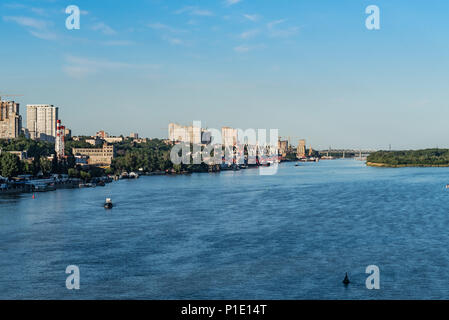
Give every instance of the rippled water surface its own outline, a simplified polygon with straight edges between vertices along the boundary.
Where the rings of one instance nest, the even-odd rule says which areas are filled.
[[[256,168],[217,174],[195,174],[188,176],[156,176],[112,183],[103,188],[67,190],[36,194],[36,200],[29,194],[14,196],[0,196],[0,298],[89,299],[351,299],[372,299],[449,298],[449,191],[443,187],[449,182],[449,168],[370,168],[355,160],[336,160],[303,164],[296,168],[293,163],[281,164],[277,175],[261,176]],[[380,267],[381,290],[367,290],[365,286],[365,267],[373,264]],[[78,265],[81,273],[81,290],[68,291],[65,286],[67,265]],[[116,206],[110,211],[105,211],[102,206],[106,197],[111,197]],[[346,288],[341,284],[346,271],[353,282]]]

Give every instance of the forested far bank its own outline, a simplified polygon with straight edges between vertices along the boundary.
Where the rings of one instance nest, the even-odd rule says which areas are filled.
[[[394,151],[378,151],[370,154],[367,158],[367,165],[374,166],[404,167],[407,166],[449,166],[449,149],[439,149],[435,148],[433,149],[414,150]]]

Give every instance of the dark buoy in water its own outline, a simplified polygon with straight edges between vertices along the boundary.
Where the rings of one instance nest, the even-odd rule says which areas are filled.
[[[105,203],[104,204],[104,208],[107,209],[112,209],[113,205],[111,199],[109,198],[107,198]]]
[[[347,286],[350,282],[350,280],[349,280],[347,272],[346,272],[344,280],[342,281],[345,286]]]

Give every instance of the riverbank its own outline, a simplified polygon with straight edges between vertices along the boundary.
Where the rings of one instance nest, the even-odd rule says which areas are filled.
[[[50,178],[39,179],[35,178],[29,179],[15,179],[9,181],[5,181],[0,184],[0,195],[5,195],[25,193],[47,192],[59,189],[70,189],[91,187],[102,186],[113,181],[112,177],[102,177],[93,179],[89,183],[78,178],[64,178],[60,179]]]
[[[54,191],[54,190],[64,188],[94,188],[98,186],[105,186],[106,183],[110,183],[114,181],[125,179],[137,179],[141,176],[162,176],[189,175],[193,173],[219,173],[223,171],[238,171],[248,169],[256,169],[260,167],[267,167],[271,165],[270,163],[260,164],[238,165],[234,164],[210,166],[204,170],[190,171],[183,170],[181,171],[177,171],[173,169],[163,171],[161,170],[149,172],[141,172],[137,173],[133,172],[129,173],[125,171],[118,175],[111,175],[87,179],[75,178],[69,178],[66,174],[64,178],[49,178],[39,179],[35,177],[29,177],[23,178],[15,177],[6,182],[0,183],[0,195],[9,194],[28,193]],[[285,161],[289,162],[293,161]]]
[[[400,164],[396,165],[384,163],[366,162],[366,166],[377,167],[398,168],[407,167],[449,167],[449,164],[443,164],[439,165],[431,164]]]
[[[391,167],[395,168],[404,167],[449,167],[449,149],[445,149],[433,148],[435,149],[412,150],[390,151],[377,151],[370,154],[367,158],[366,166],[379,167]]]

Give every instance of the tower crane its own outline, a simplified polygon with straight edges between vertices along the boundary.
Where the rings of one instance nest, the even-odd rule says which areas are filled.
[[[0,101],[4,101],[2,99],[2,97],[20,97],[24,95],[22,94],[8,94],[0,93]]]

